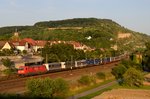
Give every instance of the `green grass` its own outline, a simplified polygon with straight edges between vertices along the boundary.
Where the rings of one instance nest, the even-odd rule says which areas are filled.
[[[70,96],[78,94],[92,89],[96,88],[100,86],[108,83],[114,81],[114,79],[110,79],[112,80],[107,80],[103,82],[89,86],[86,87],[76,91],[70,92],[69,92],[68,96]]]
[[[118,84],[114,86],[113,85],[113,89],[141,89],[150,90],[150,86],[143,86],[139,87],[133,86],[132,87],[128,86],[121,86]]]
[[[108,91],[114,89],[137,89],[150,90],[150,86],[134,87],[136,86],[132,87],[126,86],[120,86],[119,84],[115,84],[115,85],[109,87],[102,90],[96,92],[80,98],[78,99],[90,99],[101,94],[106,91]]]
[[[103,92],[111,90],[111,88],[106,88],[102,90],[96,92],[83,97],[79,98],[80,99],[90,99],[103,93]]]
[[[103,93],[104,92],[112,90],[114,87],[114,86],[118,85],[116,84],[111,86],[107,88],[105,88],[103,89],[93,93],[86,96],[81,97],[78,99],[90,99]]]

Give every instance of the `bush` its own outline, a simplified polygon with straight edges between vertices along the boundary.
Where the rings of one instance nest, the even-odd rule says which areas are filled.
[[[9,75],[14,74],[14,70],[10,69],[7,69],[3,70],[3,73],[7,75]]]
[[[4,59],[3,57],[1,60],[4,66],[10,69],[12,69],[12,64],[13,64],[9,58]]]
[[[91,81],[90,76],[86,75],[84,76],[82,76],[78,81],[79,83],[83,85],[87,85],[91,84]]]
[[[66,92],[67,92],[69,88],[68,83],[64,80],[60,78],[57,78],[59,79],[55,79],[53,82],[53,85],[51,86],[53,89],[53,95],[60,96],[64,95],[62,96],[64,96]]]
[[[124,84],[123,83],[123,77],[124,73],[128,70],[127,69],[124,65],[120,64],[118,66],[113,68],[111,73],[113,74],[120,85]]]
[[[13,54],[13,50],[11,49],[12,50],[7,49],[3,49],[2,51],[4,54],[5,55],[12,55]]]
[[[96,73],[97,78],[101,80],[101,79],[104,80],[106,79],[106,74],[102,72],[97,72],[99,73]]]
[[[123,79],[123,75],[126,71],[127,69],[124,65],[120,64],[118,66],[113,68],[111,73],[114,75],[117,80],[119,79]]]
[[[0,56],[5,56],[5,53],[2,51],[0,51]]]
[[[144,78],[141,71],[137,70],[136,69],[131,67],[132,68],[129,68],[123,76],[124,78],[124,83],[129,86],[138,86],[139,87],[143,85],[143,80]]]
[[[42,79],[38,78],[39,79],[31,79],[27,81],[27,89],[28,89],[30,94],[31,94],[35,97],[39,97],[37,96],[47,98],[49,97],[52,98],[55,96],[59,96],[63,95],[63,97],[68,90],[69,89],[68,84],[65,80],[58,78],[60,79],[57,79],[53,80],[49,78]]]
[[[30,91],[28,92],[32,94],[30,95],[37,96],[39,95],[39,97],[42,93],[43,95],[43,89],[44,85],[43,87],[44,84],[42,84],[42,80],[40,79],[31,79],[27,81],[27,89]]]
[[[24,50],[21,52],[25,55],[28,53],[26,52],[28,51]]]
[[[91,75],[90,77],[91,83],[95,83],[94,84],[96,83],[96,76],[95,75]]]

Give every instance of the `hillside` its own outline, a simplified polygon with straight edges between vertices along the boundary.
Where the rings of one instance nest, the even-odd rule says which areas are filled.
[[[120,50],[125,50],[123,49],[130,50],[134,48],[132,47],[140,47],[144,45],[144,43],[148,41],[150,37],[148,35],[135,32],[128,29],[109,19],[105,19],[87,18],[74,18],[76,19],[72,19],[53,21],[38,22],[31,26],[24,26],[6,27],[0,28],[0,34],[4,34],[2,35],[0,35],[0,39],[9,39],[12,35],[12,34],[15,30],[15,28],[17,28],[20,34],[21,39],[22,38],[29,37],[38,40],[63,40],[67,41],[72,40],[81,42],[94,48],[109,48],[115,44],[117,44],[118,45]],[[129,33],[132,35],[131,36],[127,38],[119,39],[118,38],[118,33],[123,33],[121,34]]]

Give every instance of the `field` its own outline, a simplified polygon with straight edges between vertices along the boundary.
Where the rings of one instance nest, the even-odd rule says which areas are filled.
[[[113,90],[105,92],[102,94],[91,99],[150,99],[150,90],[135,89],[113,89]]]

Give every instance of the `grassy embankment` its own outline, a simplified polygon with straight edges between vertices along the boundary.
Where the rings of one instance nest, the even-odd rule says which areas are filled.
[[[90,99],[101,94],[106,91],[108,91],[114,89],[137,89],[150,90],[150,86],[134,87],[136,86],[131,87],[127,86],[121,86],[118,84],[116,84],[112,86],[104,89],[96,92],[80,98],[78,99]]]

